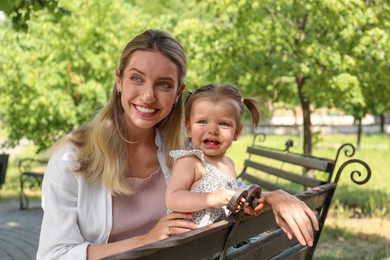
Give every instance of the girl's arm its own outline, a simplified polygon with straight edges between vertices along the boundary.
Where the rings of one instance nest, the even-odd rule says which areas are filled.
[[[178,159],[173,169],[170,181],[167,187],[166,200],[167,207],[173,211],[178,212],[191,212],[207,208],[218,208],[228,204],[235,192],[234,191],[225,189],[217,192],[204,192],[206,193],[191,192],[192,185],[203,177],[204,166],[195,156],[189,156]]]

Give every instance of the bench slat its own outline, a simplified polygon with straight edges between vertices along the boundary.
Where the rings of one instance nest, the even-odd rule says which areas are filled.
[[[297,244],[293,246],[282,252],[276,256],[271,258],[271,260],[303,260],[307,259],[307,252],[309,248],[308,247],[304,247],[300,244]]]
[[[295,245],[297,243],[298,243],[296,239],[290,240],[287,237],[280,229],[276,229],[273,231],[268,233],[264,237],[249,243],[235,250],[230,254],[227,255],[226,259],[232,259],[230,260],[241,259],[243,260],[248,259],[269,259],[276,255],[282,253],[285,249]]]
[[[279,169],[256,162],[249,160],[245,160],[245,164],[244,162],[245,167],[251,167],[257,170],[259,170],[273,175],[302,185],[302,186],[311,187],[315,187],[321,185],[322,181],[317,179],[306,176],[300,175],[293,173],[280,169]]]
[[[264,189],[270,191],[279,190],[277,189],[282,189],[286,191],[291,194],[297,193],[289,190],[288,190],[281,186],[275,184],[271,182],[266,181],[262,179],[257,178],[245,172],[242,172],[239,176],[239,178],[241,178],[250,182],[254,184],[256,184],[260,186]]]
[[[247,147],[247,153],[254,154],[270,158],[276,160],[285,162],[301,166],[306,168],[315,169],[327,172],[332,172],[334,168],[334,164],[333,161],[328,159],[308,156],[297,155],[290,153],[284,153],[252,147]]]
[[[173,259],[182,259],[195,260],[204,258],[222,250],[224,246],[224,240],[220,238],[226,237],[234,223],[230,223],[226,220],[223,220],[216,223],[182,234],[174,236],[168,239],[158,241],[154,243],[150,244],[105,258],[103,259],[137,259],[154,260],[158,255],[158,259],[164,259],[168,260]],[[209,247],[209,243],[213,242],[213,247]]]

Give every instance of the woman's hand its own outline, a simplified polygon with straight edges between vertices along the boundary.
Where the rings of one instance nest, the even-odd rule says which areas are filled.
[[[99,259],[124,251],[129,250],[155,242],[159,240],[165,239],[173,235],[183,233],[191,230],[197,228],[197,225],[191,222],[192,214],[188,213],[181,213],[173,212],[168,214],[161,218],[155,226],[150,232],[146,234],[115,242],[110,243],[98,244],[88,246],[88,259]]]
[[[318,221],[313,211],[303,202],[294,196],[286,192],[281,190],[276,191],[270,192],[264,195],[266,204],[269,204],[272,208],[275,218],[276,223],[280,226],[283,231],[288,237],[289,239],[293,239],[293,234],[299,242],[303,245],[313,246],[314,237],[313,226],[316,231],[319,231],[319,226]]]
[[[245,204],[244,211],[247,214],[254,216],[258,216],[261,212],[265,205],[265,199],[262,195],[258,200],[257,198],[257,206],[254,208],[253,208],[247,203]]]
[[[172,235],[183,233],[197,228],[196,224],[190,221],[192,217],[192,213],[183,213],[173,212],[168,214],[161,218],[152,230],[143,237],[143,240],[145,244],[151,243],[159,240],[168,238]]]

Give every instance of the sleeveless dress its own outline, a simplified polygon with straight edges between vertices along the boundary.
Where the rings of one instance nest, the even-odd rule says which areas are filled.
[[[226,189],[237,190],[237,184],[235,179],[229,176],[214,166],[210,164],[205,161],[203,151],[196,149],[191,150],[174,150],[169,153],[171,157],[173,157],[175,162],[180,158],[188,156],[196,156],[202,162],[205,167],[205,175],[198,186],[194,189],[190,191],[194,192],[216,192],[225,188]],[[209,208],[193,212],[193,217],[192,221],[200,227],[222,220],[228,216],[230,212],[225,206],[221,208]],[[172,212],[170,209],[168,212]]]

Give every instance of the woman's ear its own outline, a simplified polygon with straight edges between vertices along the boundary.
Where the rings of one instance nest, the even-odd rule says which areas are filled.
[[[178,89],[175,101],[175,103],[177,103],[181,95],[185,88],[185,83],[184,83],[180,85]]]
[[[120,92],[118,93],[122,92],[122,87],[120,75],[119,69],[117,69],[116,72],[116,76],[115,83],[117,92]]]

